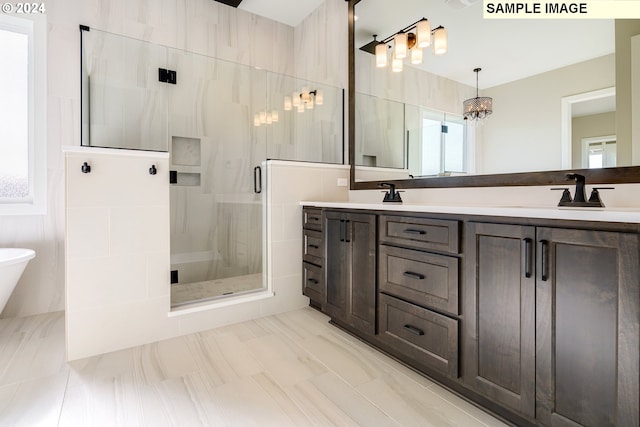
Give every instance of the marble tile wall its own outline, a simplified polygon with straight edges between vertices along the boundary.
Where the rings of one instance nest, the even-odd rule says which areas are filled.
[[[45,0],[48,29],[48,143],[48,210],[45,216],[0,216],[0,246],[30,247],[36,250],[37,256],[29,265],[2,315],[10,317],[62,310],[64,305],[64,161],[62,146],[80,146],[80,85],[78,79],[80,67],[79,24],[98,29],[166,46],[190,51],[286,75],[296,75],[296,60],[294,38],[303,34],[306,46],[313,46],[315,34],[306,35],[307,27],[298,29],[208,0]],[[346,87],[346,55],[337,67],[333,63],[325,69],[326,81],[335,85],[332,73],[341,76],[340,87]],[[340,14],[341,20],[346,14],[345,1],[331,0],[328,10],[345,8]],[[325,62],[324,57],[316,55],[308,59],[309,65]],[[325,29],[327,25],[333,25],[331,17],[317,33],[335,34]],[[316,77],[302,72],[303,78]],[[346,23],[343,32],[346,40]]]

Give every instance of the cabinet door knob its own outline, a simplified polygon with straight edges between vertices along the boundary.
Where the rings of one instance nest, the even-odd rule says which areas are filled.
[[[91,166],[86,162],[85,161],[81,167],[81,172],[86,174],[91,172]]]

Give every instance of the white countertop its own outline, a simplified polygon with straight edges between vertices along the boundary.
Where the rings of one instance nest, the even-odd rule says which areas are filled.
[[[301,206],[307,206],[372,210],[385,210],[403,212],[441,213],[450,214],[481,215],[508,217],[555,219],[587,221],[617,222],[626,223],[640,223],[640,208],[606,208],[602,209],[586,208],[566,208],[568,209],[506,206],[499,207],[471,206],[446,206],[404,203],[400,204],[386,203],[336,202],[302,201]]]

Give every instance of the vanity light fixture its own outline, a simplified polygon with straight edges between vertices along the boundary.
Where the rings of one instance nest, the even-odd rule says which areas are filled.
[[[293,92],[292,96],[284,96],[284,111],[290,111],[296,108],[296,111],[301,113],[307,110],[313,109],[315,105],[323,105],[324,99],[322,91],[318,89],[310,90],[307,88],[303,88],[302,90]]]
[[[492,114],[492,103],[493,101],[491,97],[479,97],[478,86],[478,75],[482,68],[476,68],[473,70],[476,74],[476,97],[465,100],[463,104],[463,116],[465,120],[480,121]]]
[[[271,111],[261,111],[254,114],[253,122],[255,127],[259,127],[262,125],[270,125],[273,123],[278,122],[279,118],[279,114],[277,110],[273,110]]]
[[[447,32],[443,25],[431,30],[429,19],[423,18],[381,41],[377,41],[377,35],[373,35],[373,41],[368,43],[359,49],[375,55],[376,61],[376,67],[383,68],[389,64],[388,49],[393,47],[391,58],[392,71],[397,72],[402,71],[402,61],[409,57],[412,64],[420,64],[424,61],[423,53],[425,48],[431,46],[434,55],[442,55],[446,53],[448,49]]]

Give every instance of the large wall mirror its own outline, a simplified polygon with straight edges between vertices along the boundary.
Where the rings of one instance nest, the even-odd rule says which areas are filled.
[[[640,20],[484,20],[481,0],[405,0],[393,3],[382,0],[349,0],[349,110],[349,151],[352,189],[374,189],[380,181],[393,181],[403,188],[473,186],[539,185],[561,185],[568,169],[587,175],[587,183],[640,182]],[[384,41],[423,18],[429,19],[431,31],[442,25],[447,33],[447,53],[436,55],[431,47],[423,49],[421,64],[412,65],[411,50],[400,71],[392,69],[394,41],[387,42],[388,66],[377,67],[374,41]],[[477,95],[493,98],[493,114],[480,123],[463,120],[463,102]]]

